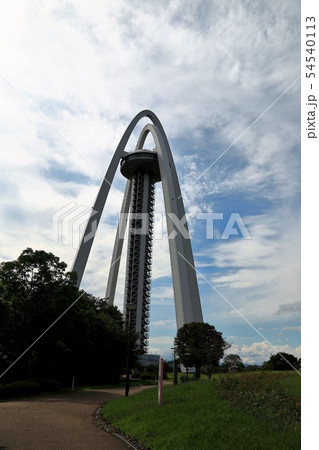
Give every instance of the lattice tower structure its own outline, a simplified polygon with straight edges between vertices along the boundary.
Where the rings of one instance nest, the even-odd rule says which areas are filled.
[[[155,183],[160,180],[160,174],[156,152],[147,150],[138,150],[123,158],[121,162],[121,173],[132,182],[130,219],[129,221],[128,244],[125,287],[124,308],[124,315],[127,325],[137,332],[139,336],[138,342],[139,350],[143,353],[147,353],[150,313],[150,303],[153,235],[155,192]],[[130,305],[129,309],[126,305]]]

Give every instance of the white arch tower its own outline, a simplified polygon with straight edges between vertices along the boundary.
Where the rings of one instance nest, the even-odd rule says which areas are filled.
[[[125,288],[124,311],[126,318],[131,314],[131,324],[139,335],[139,345],[142,351],[146,351],[148,335],[152,254],[152,241],[154,194],[154,186],[156,182],[162,181],[163,193],[168,235],[177,325],[178,329],[186,323],[203,321],[202,313],[191,245],[187,225],[185,221],[185,211],[177,175],[169,144],[164,130],[157,116],[149,110],[144,110],[135,116],[123,135],[107,170],[96,199],[91,216],[88,221],[73,267],[78,277],[78,285],[80,285],[93,242],[95,233],[103,211],[115,173],[120,164],[121,173],[127,178],[126,188],[116,235],[106,292],[106,297],[112,306],[114,299],[128,214],[130,214]],[[136,125],[144,117],[148,117],[153,123],[145,126],[140,135],[134,152],[126,152],[125,147]],[[153,151],[143,149],[146,138],[150,132],[156,145]]]

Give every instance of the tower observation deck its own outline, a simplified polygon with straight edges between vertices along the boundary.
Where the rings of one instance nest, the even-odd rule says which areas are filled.
[[[147,349],[149,326],[150,304],[151,273],[152,265],[152,241],[153,235],[155,183],[161,179],[157,156],[157,152],[146,150],[139,150],[131,153],[122,159],[120,166],[121,173],[132,182],[131,199],[131,214],[129,223],[127,260],[126,271],[124,306],[124,314],[127,324],[129,321],[129,314],[131,314],[130,325],[133,329],[139,331],[139,337],[138,344],[141,351],[145,353]]]

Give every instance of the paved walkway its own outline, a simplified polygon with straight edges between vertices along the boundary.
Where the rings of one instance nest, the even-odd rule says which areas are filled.
[[[60,393],[41,395],[23,399],[0,403],[0,450],[16,449],[21,450],[101,450],[109,449],[120,450],[131,448],[125,442],[106,432],[95,425],[95,413],[100,406],[116,398],[124,395],[124,388]],[[147,387],[142,387],[131,387],[130,395]]]

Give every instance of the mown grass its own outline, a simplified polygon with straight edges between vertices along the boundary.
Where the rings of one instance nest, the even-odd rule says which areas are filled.
[[[224,397],[217,382],[213,380],[200,380],[202,381],[184,383],[177,386],[164,386],[163,405],[158,407],[157,396],[157,389],[150,389],[129,397],[116,400],[106,405],[103,410],[104,417],[112,425],[122,430],[125,434],[133,436],[147,448],[157,450],[173,448],[177,450],[187,448],[209,450],[213,448],[221,450],[233,448],[240,449],[300,449],[300,425],[298,421],[285,420],[281,415],[269,414],[269,404],[267,404],[267,414],[260,414],[260,407],[256,415],[253,407],[246,406],[243,394],[241,405],[232,403],[229,399]],[[251,378],[254,390],[258,386],[257,376]],[[279,381],[274,380],[275,389],[278,394]],[[249,379],[246,383],[246,388],[249,389]],[[231,379],[243,377],[237,375]]]

